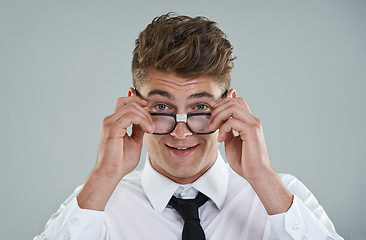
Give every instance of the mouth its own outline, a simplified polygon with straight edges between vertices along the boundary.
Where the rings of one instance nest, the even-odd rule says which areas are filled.
[[[171,145],[166,144],[167,148],[175,155],[180,156],[187,156],[193,153],[196,149],[199,144],[187,146]]]

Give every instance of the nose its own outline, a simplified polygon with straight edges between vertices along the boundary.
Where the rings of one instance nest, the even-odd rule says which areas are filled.
[[[187,136],[189,136],[193,134],[187,127],[185,122],[177,122],[177,124],[175,128],[170,134],[175,137],[179,139],[183,139]]]

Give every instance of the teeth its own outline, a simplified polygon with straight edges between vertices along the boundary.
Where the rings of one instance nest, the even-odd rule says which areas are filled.
[[[176,148],[179,150],[185,150],[189,148],[187,148]]]

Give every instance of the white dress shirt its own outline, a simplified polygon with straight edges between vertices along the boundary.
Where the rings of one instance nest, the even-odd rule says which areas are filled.
[[[207,240],[246,240],[299,239],[303,240],[344,239],[337,234],[331,221],[310,191],[298,180],[294,176],[283,174],[279,175],[284,184],[294,196],[293,204],[286,213],[269,216],[258,197],[248,182],[233,171],[224,161],[219,153],[216,162],[208,171],[193,183],[188,185],[181,185],[165,177],[154,169],[147,158],[143,171],[135,171],[124,177],[115,190],[108,202],[104,212],[80,209],[77,203],[76,197],[82,188],[80,185],[46,224],[45,231],[40,235],[35,237],[34,240],[66,240],[70,239],[87,240],[138,240],[142,239],[175,240],[180,240],[184,222],[179,214],[171,207],[167,205],[172,195],[183,198],[194,198],[199,191],[211,198],[198,211]]]

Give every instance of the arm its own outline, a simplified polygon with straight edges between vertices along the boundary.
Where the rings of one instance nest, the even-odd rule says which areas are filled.
[[[82,186],[79,186],[74,192],[60,207],[57,212],[53,214],[46,224],[45,229],[43,233],[35,237],[34,240],[72,239],[107,239],[101,236],[105,236],[104,219],[104,212],[81,209],[78,205],[76,200],[76,196],[81,190]]]
[[[236,91],[232,89],[228,92],[228,97],[217,103],[211,115],[210,126],[212,130],[219,130],[218,141],[221,142],[225,141],[225,151],[228,162],[233,170],[248,181],[258,196],[267,212],[271,216],[276,216],[283,217],[286,215],[301,219],[303,214],[307,220],[305,223],[309,231],[318,232],[320,236],[324,236],[324,231],[328,231],[317,218],[313,217],[311,211],[296,198],[286,187],[273,169],[270,163],[262,127],[260,120],[251,114],[250,110],[244,99],[236,97]],[[279,230],[275,232],[285,231],[287,236],[289,236],[285,229],[288,227],[282,217],[281,224],[276,225]],[[283,239],[292,239],[290,238],[280,238]],[[234,132],[238,133],[237,137]],[[275,217],[273,219],[280,219]]]
[[[332,222],[331,221],[324,210],[315,197],[304,184],[295,177],[287,174],[280,174],[279,176],[286,187],[294,196],[294,200],[290,209],[285,213],[269,216],[269,218],[275,231],[280,239],[301,239],[305,237],[308,239],[335,239],[339,240],[343,239],[336,232]]]

